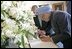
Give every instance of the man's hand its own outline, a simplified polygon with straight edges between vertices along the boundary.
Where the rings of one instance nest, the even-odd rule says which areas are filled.
[[[41,38],[40,39],[44,42],[53,42],[52,38],[49,36],[43,35],[39,37]]]
[[[41,35],[45,35],[47,33],[43,30],[39,30],[39,28],[37,33],[40,38]]]
[[[38,35],[41,40],[41,41],[46,42],[53,42],[52,38],[49,36],[44,35],[47,33],[43,30],[38,30]]]

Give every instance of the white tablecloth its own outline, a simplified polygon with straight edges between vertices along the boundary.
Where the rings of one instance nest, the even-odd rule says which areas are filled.
[[[33,40],[29,40],[29,41],[31,48],[58,48],[54,43],[50,42],[42,42],[41,40],[37,39]]]

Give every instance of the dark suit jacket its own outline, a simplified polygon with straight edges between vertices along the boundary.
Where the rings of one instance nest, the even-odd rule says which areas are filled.
[[[52,36],[53,41],[56,43],[60,41],[63,41],[61,42],[65,41],[71,37],[71,15],[69,13],[61,11],[55,11],[51,13],[51,24],[54,31],[56,35]]]

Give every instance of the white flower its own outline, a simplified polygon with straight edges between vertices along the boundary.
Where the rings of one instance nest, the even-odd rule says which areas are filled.
[[[15,35],[14,36],[13,31],[9,30],[6,30],[6,31],[5,35],[9,37],[14,37]]]
[[[21,34],[17,34],[15,37],[14,43],[17,43],[18,41],[21,42]]]
[[[6,34],[2,31],[1,34],[2,35]]]
[[[11,5],[13,3],[10,1],[4,1],[1,5],[1,6],[3,9],[4,10],[8,9]]]
[[[6,19],[6,24],[7,24],[12,27],[15,27],[16,22],[15,21],[10,19]]]
[[[28,41],[25,35],[25,34],[21,34],[21,33],[15,36],[14,44],[15,43],[19,42],[17,41],[22,42],[21,40],[21,36],[23,35],[24,39],[24,42],[27,43],[28,43]]]
[[[10,7],[9,15],[13,17],[14,18],[15,18],[20,15],[19,14],[17,11],[17,8],[15,7],[11,8]]]
[[[5,18],[2,13],[1,15],[1,19],[4,20]]]

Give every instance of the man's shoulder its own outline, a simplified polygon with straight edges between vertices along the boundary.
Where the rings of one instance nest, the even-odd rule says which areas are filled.
[[[52,14],[52,19],[57,21],[58,20],[59,20],[65,17],[66,12],[62,11],[53,11]]]
[[[66,11],[62,11],[58,10],[59,11],[53,11],[54,14],[60,14],[58,15],[62,14],[66,14],[67,12]]]
[[[59,22],[60,21],[66,20],[67,19],[71,20],[71,15],[68,13],[64,11],[54,11],[52,19]]]
[[[70,14],[65,11],[53,11],[53,17],[63,17],[67,15],[68,16],[72,16]]]

